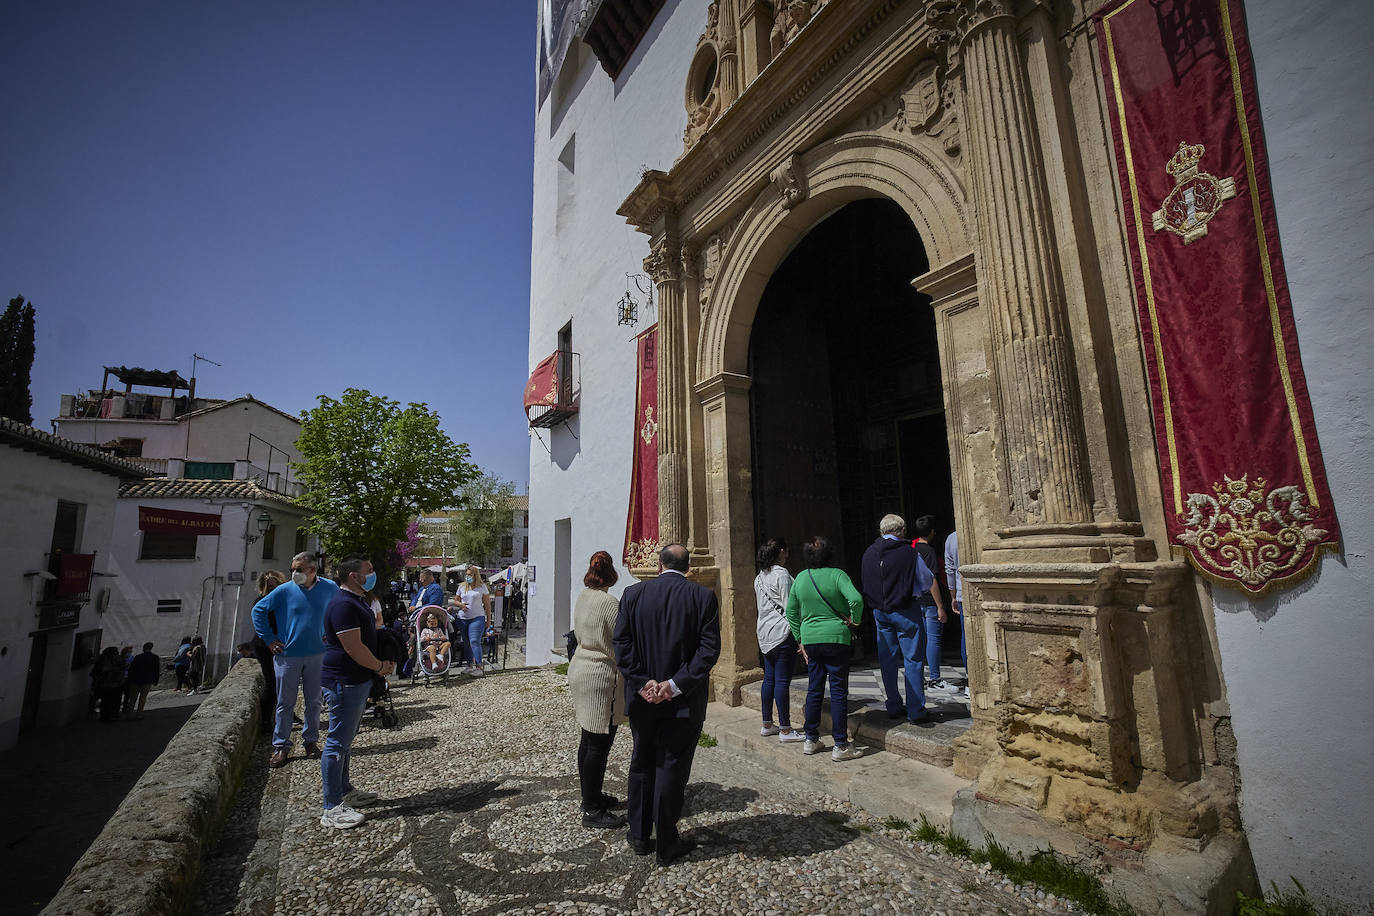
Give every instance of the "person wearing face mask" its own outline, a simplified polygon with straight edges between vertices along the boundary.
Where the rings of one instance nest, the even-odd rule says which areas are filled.
[[[393,663],[379,659],[374,613],[365,596],[376,586],[376,574],[370,561],[357,555],[344,558],[337,567],[338,589],[326,608],[323,621],[325,646],[322,681],[329,704],[329,729],[321,759],[323,805],[322,826],[343,829],[359,826],[366,818],[358,808],[375,804],[378,794],[354,787],[350,777],[351,745],[362,719],[375,675],[385,677],[392,673]]]
[[[467,567],[464,582],[458,587],[455,605],[459,610],[459,628],[464,637],[465,660],[470,662],[465,672],[475,677],[481,677],[484,673],[483,667],[482,644],[491,605],[490,591],[483,580],[479,566],[472,565]]]
[[[333,582],[318,576],[318,561],[311,553],[299,553],[292,560],[290,581],[276,587],[259,600],[252,610],[253,628],[272,653],[277,690],[276,715],[273,736],[274,751],[269,766],[280,767],[287,762],[291,746],[291,726],[298,688],[303,689],[305,697],[305,720],[302,730],[303,745],[310,756],[319,755],[318,726],[321,709],[321,680],[325,646],[322,638],[325,609],[340,589]]]

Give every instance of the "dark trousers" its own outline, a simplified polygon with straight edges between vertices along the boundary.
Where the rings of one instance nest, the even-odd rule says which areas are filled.
[[[275,668],[271,651],[261,640],[257,640],[254,648],[255,657],[259,664],[264,676],[264,688],[260,700],[260,729],[267,732],[271,732],[275,717],[277,694]]]
[[[617,728],[613,723],[606,734],[596,733],[582,730],[577,758],[583,808],[584,812],[592,812],[605,809],[602,799],[606,766]]]
[[[189,666],[183,665],[175,665],[174,670],[176,677],[176,690],[180,690],[184,687],[190,687],[191,683],[189,675]]]
[[[111,688],[104,688],[99,691],[100,703],[100,718],[104,720],[111,720],[118,719],[123,698],[124,691],[122,687],[116,686]]]
[[[678,845],[679,837],[677,823],[682,813],[686,786],[704,717],[694,715],[689,717],[632,716],[630,722],[634,740],[628,778],[629,840],[633,845],[645,845],[655,831],[656,851],[663,856],[671,855]]]
[[[785,729],[790,727],[790,685],[797,644],[789,637],[780,645],[763,655],[764,678],[761,685],[761,706],[764,723],[774,721],[772,715],[774,704],[777,710],[776,724]]]
[[[822,697],[828,679],[830,688],[830,703],[832,722],[832,736],[838,745],[847,746],[849,742],[847,730],[847,693],[850,662],[850,648],[849,644],[823,643],[806,645],[809,681],[807,698],[805,704],[805,735],[812,740],[818,740]]]

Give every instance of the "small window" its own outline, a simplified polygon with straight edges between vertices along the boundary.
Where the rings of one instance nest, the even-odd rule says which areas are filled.
[[[274,559],[276,554],[275,543],[277,525],[271,524],[263,536],[263,546],[262,559],[267,560]]]
[[[143,532],[139,560],[187,559],[195,559],[197,555],[198,536],[194,534],[151,532]]]
[[[529,526],[529,513],[527,510],[522,513],[522,520],[521,527],[527,529]]]
[[[501,547],[501,557],[508,557],[512,555],[513,549],[513,536],[502,536]]]
[[[182,609],[182,600],[179,598],[172,598],[168,599],[157,599],[156,608],[157,613],[180,613]]]
[[[297,527],[295,534],[295,539],[293,551],[293,556],[306,551],[306,531],[304,527]]]
[[[523,537],[522,554],[522,559],[528,560],[529,555],[529,537]]]

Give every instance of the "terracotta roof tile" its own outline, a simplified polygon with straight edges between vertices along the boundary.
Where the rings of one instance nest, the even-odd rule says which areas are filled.
[[[259,502],[270,501],[300,509],[304,509],[297,500],[260,486],[253,479],[211,480],[176,478],[150,478],[127,484],[121,488],[120,497],[126,499],[143,498],[228,499]]]

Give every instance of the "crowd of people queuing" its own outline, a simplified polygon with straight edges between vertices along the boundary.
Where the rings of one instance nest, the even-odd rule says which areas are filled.
[[[132,647],[106,647],[97,658],[91,669],[90,712],[98,710],[101,721],[117,721],[123,718],[142,719],[149,692],[159,679],[162,661],[153,651],[154,643],[148,642],[143,645],[141,653],[135,655]]]

